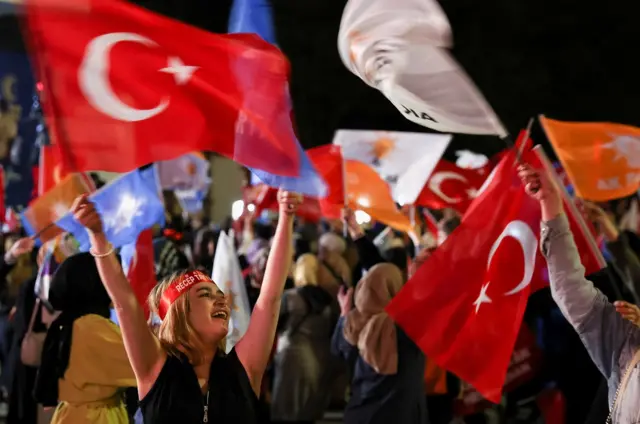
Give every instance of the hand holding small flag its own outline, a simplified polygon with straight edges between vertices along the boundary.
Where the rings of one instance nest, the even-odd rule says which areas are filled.
[[[88,230],[92,235],[98,235],[103,233],[103,225],[102,220],[93,203],[89,200],[87,195],[85,194],[76,198],[71,208],[71,212],[73,215],[75,220]]]

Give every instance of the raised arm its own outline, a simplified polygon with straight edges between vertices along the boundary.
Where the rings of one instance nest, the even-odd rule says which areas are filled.
[[[273,346],[284,285],[290,269],[293,253],[293,224],[295,211],[301,200],[300,196],[292,193],[285,192],[281,190],[278,194],[280,214],[260,293],[252,314],[249,326],[245,334],[235,347],[236,352],[250,379],[255,393],[259,392],[261,383],[270,355]]]
[[[144,312],[135,295],[110,244],[105,237],[100,216],[86,196],[80,196],[74,203],[72,209],[75,219],[88,230],[91,241],[91,253],[95,258],[100,277],[113,303],[121,329],[126,351],[137,380],[139,393],[142,398],[154,383],[166,357],[158,341],[151,331],[145,319]]]
[[[552,296],[563,314],[580,336],[593,361],[607,379],[611,377],[613,371],[620,367],[620,356],[633,332],[639,331],[631,323],[623,319],[603,294],[595,288],[593,284],[585,278],[585,269],[581,263],[580,256],[572,235],[567,217],[563,211],[562,201],[557,188],[544,172],[528,169],[520,172],[528,191],[540,201],[542,212],[541,249],[547,260]]]

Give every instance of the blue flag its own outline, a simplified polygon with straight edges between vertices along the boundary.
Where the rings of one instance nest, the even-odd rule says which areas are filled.
[[[144,230],[156,224],[164,225],[165,218],[164,211],[164,205],[158,183],[156,167],[152,166],[144,170],[137,170],[129,173],[115,180],[90,196],[91,200],[102,218],[105,235],[115,248],[136,242],[139,234]],[[88,251],[90,243],[86,229],[76,222],[71,214],[67,214],[56,222],[57,226],[72,234],[78,242],[81,251]]]
[[[271,8],[268,0],[234,0],[230,14],[229,33],[255,33],[269,43],[276,45]],[[297,148],[300,161],[299,177],[284,177],[271,174],[264,171],[250,168],[254,175],[264,183],[272,187],[281,188],[315,197],[325,197],[327,193],[326,183],[316,170],[305,151],[297,140]],[[288,104],[291,108],[291,100]]]

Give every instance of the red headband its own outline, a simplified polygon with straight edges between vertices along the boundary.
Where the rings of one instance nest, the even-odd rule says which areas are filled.
[[[209,282],[213,283],[209,277],[199,270],[194,270],[185,274],[171,283],[168,288],[166,288],[162,294],[158,309],[158,313],[161,320],[163,321],[170,307],[182,294],[186,292],[194,285],[201,282]]]

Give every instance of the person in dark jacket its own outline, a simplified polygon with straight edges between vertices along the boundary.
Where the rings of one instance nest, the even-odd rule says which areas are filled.
[[[342,290],[339,296],[341,315],[332,337],[332,352],[350,364],[354,370],[351,382],[351,397],[345,410],[344,419],[345,424],[384,424],[396,422],[406,424],[422,424],[428,422],[426,402],[423,389],[423,381],[425,365],[425,356],[418,347],[391,319],[383,310],[403,286],[402,272],[394,264],[382,263],[371,268],[364,278],[356,286],[354,299],[356,307],[352,307],[352,288],[346,291]]]
[[[37,418],[37,405],[31,394],[33,389],[37,368],[26,366],[20,362],[20,349],[22,341],[29,327],[30,320],[36,303],[35,288],[35,276],[20,286],[15,306],[15,312],[12,316],[12,323],[13,332],[5,364],[3,364],[3,380],[8,387],[9,395],[9,413],[7,419],[7,424],[20,423],[35,423]],[[29,238],[18,239],[0,261],[0,283],[5,284],[7,275],[13,268],[20,256],[32,252],[35,242]],[[34,331],[47,331],[40,322],[40,317],[36,316],[37,325],[34,325]],[[38,267],[40,265],[41,255],[39,255]]]

